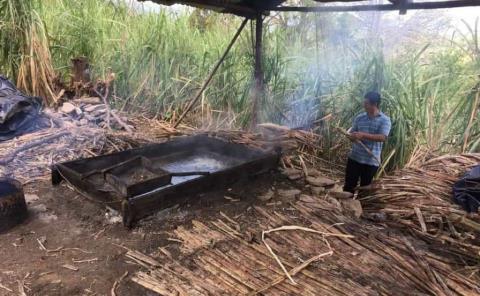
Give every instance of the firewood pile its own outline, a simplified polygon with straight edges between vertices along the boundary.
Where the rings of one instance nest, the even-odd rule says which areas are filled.
[[[336,205],[322,196],[303,195],[300,199],[286,208],[265,205],[254,207],[253,213],[230,218],[224,214],[209,221],[193,221],[191,227],[181,226],[170,234],[172,243],[160,248],[154,255],[147,255],[130,249],[126,254],[126,261],[138,264],[141,270],[132,276],[132,280],[145,288],[163,295],[388,295],[477,295],[480,291],[479,265],[469,265],[451,255],[441,254],[440,245],[429,245],[411,235],[393,230],[381,225],[357,220],[339,212]]]
[[[418,165],[412,165],[391,175],[382,178],[374,184],[372,192],[362,199],[365,212],[376,215],[380,213],[384,214],[383,221],[393,227],[401,227],[430,243],[438,244],[443,252],[455,254],[462,260],[480,265],[480,217],[479,213],[467,216],[464,210],[452,202],[452,186],[467,170],[480,162],[480,154],[468,154],[466,155],[447,155],[428,160]]]

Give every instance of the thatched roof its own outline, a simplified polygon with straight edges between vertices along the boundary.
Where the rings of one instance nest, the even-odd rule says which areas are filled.
[[[399,10],[404,12],[410,9],[425,9],[448,8],[474,6],[480,6],[480,0],[448,0],[438,1],[424,0],[420,2],[415,0],[387,0],[382,4],[377,4],[371,5],[370,1],[364,0],[313,0],[319,3],[335,3],[358,2],[363,2],[364,4],[349,6],[328,6],[322,5],[303,7],[288,6],[288,0],[265,0],[261,1],[249,0],[159,0],[150,0],[156,3],[166,5],[180,4],[187,5],[199,8],[203,8],[225,13],[231,13],[242,16],[249,17],[253,17],[259,13],[267,13],[270,11],[291,11],[314,12],[343,11],[361,11],[376,10],[380,11],[393,10]]]

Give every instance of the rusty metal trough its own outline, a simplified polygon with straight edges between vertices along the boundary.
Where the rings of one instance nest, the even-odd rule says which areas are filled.
[[[84,194],[122,213],[124,224],[129,227],[136,221],[159,210],[181,203],[201,193],[215,189],[221,189],[237,181],[269,171],[277,166],[280,156],[278,152],[253,149],[243,145],[230,143],[203,135],[178,138],[161,144],[156,144],[107,155],[56,164],[52,169],[52,181],[54,185],[59,184],[62,180],[66,180]]]

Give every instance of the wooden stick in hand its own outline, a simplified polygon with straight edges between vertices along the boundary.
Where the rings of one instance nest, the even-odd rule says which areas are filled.
[[[373,153],[363,142],[359,140],[355,140],[355,143],[357,143],[371,156],[375,158],[379,165],[380,167],[381,165],[381,160],[375,155]],[[351,139],[351,136],[349,132],[344,129],[340,127],[336,127],[334,128],[350,139]]]

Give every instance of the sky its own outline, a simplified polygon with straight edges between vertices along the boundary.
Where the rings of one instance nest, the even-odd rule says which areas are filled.
[[[468,20],[475,20],[476,17],[480,17],[480,7],[473,8],[471,7],[469,8],[459,8],[447,10],[447,13],[456,19],[460,20],[461,18]]]

